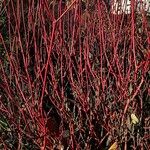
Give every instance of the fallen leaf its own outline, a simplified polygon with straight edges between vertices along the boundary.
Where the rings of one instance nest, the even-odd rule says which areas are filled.
[[[131,116],[131,120],[133,124],[135,124],[139,123],[139,119],[137,118],[135,114],[132,113]]]
[[[114,142],[108,150],[117,150],[118,145],[117,142]]]

